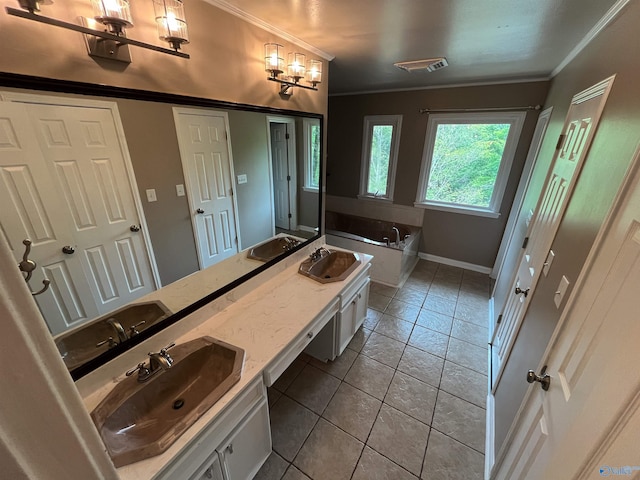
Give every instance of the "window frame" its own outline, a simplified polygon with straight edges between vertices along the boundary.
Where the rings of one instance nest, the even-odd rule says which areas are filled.
[[[500,214],[500,208],[526,116],[526,112],[520,111],[512,112],[450,113],[430,114],[427,126],[418,187],[416,195],[415,207],[494,218],[498,218]],[[488,207],[484,207],[431,200],[426,200],[426,192],[428,185],[437,129],[440,124],[511,124],[496,178],[490,202]]]
[[[361,164],[360,186],[358,198],[389,202],[393,201],[398,154],[399,150],[402,121],[402,115],[373,115],[364,117],[363,136],[363,142]],[[377,195],[367,192],[368,179],[370,168],[370,159],[372,140],[372,133],[375,126],[392,126],[393,130],[390,149],[390,154],[387,181],[387,190],[385,195]]]
[[[311,139],[312,137],[311,130],[315,125],[319,130],[319,138],[321,142],[321,127],[319,119],[311,118],[303,118],[303,153],[303,191],[308,192],[319,193],[320,179],[318,177],[318,186],[312,186],[312,146]],[[319,157],[318,161],[322,164],[322,158],[321,153],[322,149],[322,145],[319,145]]]

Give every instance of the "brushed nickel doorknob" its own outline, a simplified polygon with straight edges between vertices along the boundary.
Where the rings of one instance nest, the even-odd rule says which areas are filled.
[[[131,225],[130,227],[130,231],[135,232],[139,232],[140,230],[140,226],[138,225]]]
[[[205,213],[203,209],[199,208],[195,211],[199,214],[201,214]]]
[[[73,254],[75,251],[74,247],[70,246],[71,245],[67,245],[62,247],[62,252],[69,255]]]
[[[544,366],[541,372],[541,375],[537,375],[534,370],[528,370],[526,378],[527,382],[530,383],[538,382],[541,384],[541,388],[545,391],[549,390],[551,378],[546,372],[547,366]]]
[[[526,290],[522,290],[520,287],[516,287],[514,292],[516,295],[519,294],[523,294],[525,298],[526,297],[527,297],[530,290],[528,287]]]

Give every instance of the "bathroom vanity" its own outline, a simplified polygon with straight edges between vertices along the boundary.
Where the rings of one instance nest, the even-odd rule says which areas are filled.
[[[117,468],[120,478],[130,480],[155,479],[204,479],[237,480],[251,479],[271,453],[271,438],[266,387],[271,386],[301,352],[305,351],[323,360],[333,359],[342,352],[366,317],[371,256],[359,254],[360,264],[342,281],[321,283],[298,273],[300,263],[324,243],[323,238],[290,256],[283,264],[262,273],[240,294],[233,292],[215,301],[210,309],[195,313],[159,333],[147,341],[77,382],[87,409],[91,412],[123,377],[124,371],[145,359],[147,351],[154,351],[171,342],[179,344],[204,336],[209,336],[245,350],[244,364],[240,380],[172,444],[162,454]]]

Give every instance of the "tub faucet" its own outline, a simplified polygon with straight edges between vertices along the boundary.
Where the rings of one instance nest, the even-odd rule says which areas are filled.
[[[400,245],[400,233],[398,228],[394,226],[392,229],[395,233],[396,237],[395,245],[398,246]]]

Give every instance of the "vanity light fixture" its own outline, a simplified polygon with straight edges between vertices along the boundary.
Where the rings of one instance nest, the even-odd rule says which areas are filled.
[[[298,87],[311,90],[317,90],[317,85],[321,83],[322,69],[322,61],[312,59],[306,64],[306,56],[301,53],[292,52],[287,55],[286,75],[279,77],[285,72],[284,49],[282,45],[275,43],[265,43],[265,69],[270,75],[267,79],[281,84],[280,95],[287,97],[292,96],[292,87]],[[300,82],[305,77],[311,86],[304,85]]]
[[[157,1],[165,6],[164,25],[160,38],[167,41],[172,45],[173,49],[166,48],[131,39],[126,36],[126,29],[134,26],[129,6],[129,0],[90,0],[94,11],[94,17],[89,19],[81,18],[82,25],[68,22],[36,14],[42,1],[36,0],[19,0],[21,9],[6,7],[6,14],[82,33],[84,34],[90,56],[110,59],[127,63],[131,62],[128,46],[131,45],[183,58],[191,58],[188,54],[178,51],[181,45],[188,42],[188,38],[182,2],[178,0],[154,0],[154,8]],[[158,23],[158,13],[156,9],[156,20]]]
[[[187,24],[185,18],[183,2],[180,0],[154,0],[153,2],[156,22],[158,31],[158,35],[160,39],[168,42],[175,51],[179,50],[182,44],[189,43]]]

